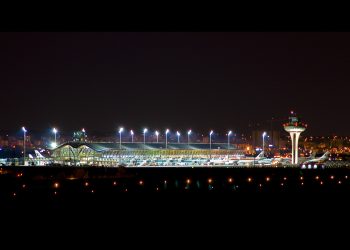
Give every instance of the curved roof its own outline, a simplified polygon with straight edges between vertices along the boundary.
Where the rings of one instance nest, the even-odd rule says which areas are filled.
[[[170,149],[177,150],[175,149],[190,150],[206,150],[210,149],[210,144],[206,143],[189,143],[191,144],[183,143],[167,143],[167,149],[165,143],[121,143],[121,150],[149,150]],[[90,148],[95,151],[100,152],[112,150],[120,150],[120,143],[101,142],[94,143],[84,142],[68,142],[63,144],[56,148],[57,149],[68,145],[74,148],[77,148],[82,146],[86,146]],[[221,149],[228,150],[228,143],[211,143],[211,149]],[[233,150],[232,144],[229,149]]]

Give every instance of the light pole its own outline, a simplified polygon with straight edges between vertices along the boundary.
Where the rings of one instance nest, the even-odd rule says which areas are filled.
[[[134,137],[134,133],[133,130],[130,130],[131,137],[132,141],[132,144],[134,142],[133,135]]]
[[[180,132],[178,131],[176,132],[178,139],[178,143],[180,143]]]
[[[144,145],[146,141],[146,134],[148,130],[146,127],[143,131],[144,137]]]
[[[167,134],[169,133],[169,129],[166,129],[165,136],[166,134],[165,140],[166,138],[166,149],[167,147]]]
[[[211,137],[213,133],[213,130],[211,130],[209,136],[210,134],[210,151],[211,149]]]
[[[157,143],[159,143],[159,139],[158,141],[159,137],[159,132],[157,131],[155,131],[155,134],[157,139]]]
[[[187,134],[188,134],[188,146],[190,141],[190,136],[192,132],[190,129]]]
[[[232,133],[232,131],[229,131],[227,135],[228,137],[228,150],[230,146],[229,140],[230,136]]]
[[[26,154],[25,149],[26,151],[25,145],[26,133],[27,131],[25,127],[22,127],[23,135],[24,136],[23,139],[23,165],[25,165],[25,152]]]
[[[51,146],[53,147],[51,148],[56,148],[57,146],[57,135],[56,137],[58,130],[55,128],[54,127],[52,131],[54,134],[54,142]]]
[[[124,129],[122,126],[119,130],[119,140],[120,138],[119,143],[119,149],[121,149],[121,135]]]
[[[263,145],[262,149],[263,155],[264,157],[264,150],[265,146],[264,139],[266,135],[266,132],[263,132],[263,136],[262,134],[263,140]]]

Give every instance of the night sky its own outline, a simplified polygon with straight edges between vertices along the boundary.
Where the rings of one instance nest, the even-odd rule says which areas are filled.
[[[0,33],[0,92],[1,118],[0,131],[14,131],[25,125],[32,131],[42,131],[54,126],[66,131],[74,131],[84,127],[91,131],[114,133],[119,125],[136,130],[145,127],[162,130],[167,127],[173,130],[190,128],[200,131],[214,129],[219,132],[228,129],[245,132],[250,131],[249,125],[264,124],[272,118],[278,119],[287,118],[290,110],[296,111],[309,126],[308,133],[312,135],[333,134],[350,135],[349,97],[350,89],[350,33],[280,32],[207,32],[93,32],[89,33],[75,32],[48,32],[24,33]],[[273,126],[280,127],[281,119]]]

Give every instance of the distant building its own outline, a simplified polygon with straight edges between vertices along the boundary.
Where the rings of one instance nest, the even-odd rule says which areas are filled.
[[[262,147],[263,142],[263,138],[262,136],[264,132],[266,132],[265,141],[265,147],[275,148],[278,149],[284,145],[285,145],[285,142],[282,141],[280,131],[274,130],[275,131],[263,130],[254,130],[252,133],[252,144],[253,148],[260,147]]]

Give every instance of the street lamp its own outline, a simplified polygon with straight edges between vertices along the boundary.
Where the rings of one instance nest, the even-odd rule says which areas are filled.
[[[121,135],[124,129],[122,126],[119,130],[120,143],[119,143],[120,145],[119,149],[121,149]]]
[[[262,149],[263,155],[264,157],[264,152],[265,144],[264,139],[266,135],[266,132],[263,132],[263,136],[262,134],[263,140],[263,145]]]
[[[158,140],[159,138],[159,132],[157,131],[155,131],[155,134],[157,139],[157,143],[160,141]]]
[[[146,134],[148,130],[146,127],[143,131],[144,137],[144,145],[146,141]]]
[[[57,146],[57,135],[56,137],[58,130],[55,128],[54,127],[52,131],[54,134],[54,143],[51,144],[52,148],[56,148]]]
[[[190,129],[187,134],[188,134],[188,146],[190,141],[190,136],[192,132]]]
[[[180,143],[180,132],[178,131],[176,132],[178,139],[178,143]]]
[[[134,133],[133,130],[130,130],[131,137],[132,141],[132,144],[134,142],[133,135],[134,137]]]
[[[26,133],[27,131],[25,127],[22,127],[23,135],[24,136],[23,139],[23,165],[25,165],[25,149],[26,151],[25,145]]]
[[[211,137],[213,133],[213,130],[211,130],[210,133],[210,151],[211,149]]]
[[[166,149],[167,147],[167,134],[169,133],[169,129],[166,129],[166,133],[165,131],[166,138],[165,136],[166,140]]]
[[[232,133],[232,131],[229,131],[227,135],[228,137],[228,150],[230,146],[229,139],[229,138]]]

